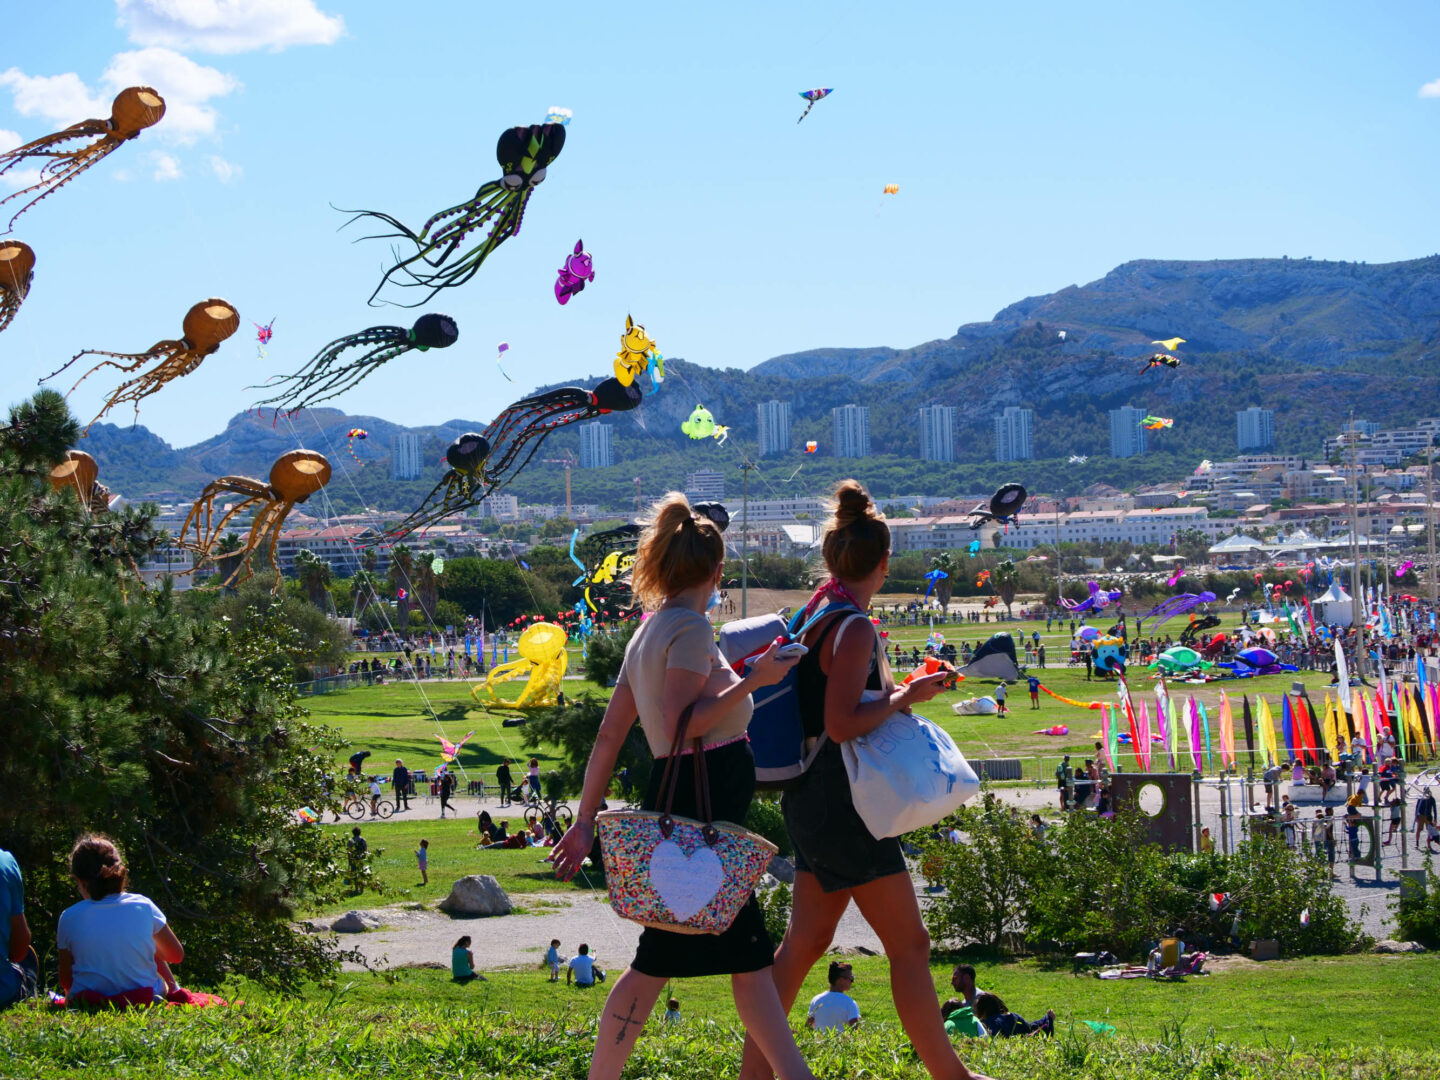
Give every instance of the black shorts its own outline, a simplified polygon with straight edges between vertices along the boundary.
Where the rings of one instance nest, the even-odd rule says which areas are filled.
[[[814,874],[823,890],[828,893],[854,888],[893,874],[908,872],[898,837],[874,839],[854,807],[847,773],[839,745],[827,740],[808,770],[784,794],[782,804],[787,831],[795,849],[796,869]]]
[[[719,935],[678,933],[646,927],[642,932],[632,967],[643,974],[663,978],[679,978],[760,971],[773,965],[774,945],[767,933],[762,912],[753,893],[730,927]],[[705,758],[710,788],[711,808],[714,819],[743,825],[755,788],[754,757],[748,741],[740,741],[706,751]],[[697,819],[692,756],[684,756],[672,810],[673,814]],[[645,810],[659,810],[659,790],[666,758],[656,759],[642,805]]]

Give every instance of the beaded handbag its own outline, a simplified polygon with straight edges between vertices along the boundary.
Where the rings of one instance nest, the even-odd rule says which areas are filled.
[[[660,796],[663,812],[627,810],[601,812],[597,821],[611,906],[622,917],[656,929],[689,934],[721,934],[731,926],[778,850],[772,843],[738,825],[712,820],[708,780],[701,740],[692,740],[697,804],[706,820],[699,821],[671,814],[692,705],[682,714],[662,777]]]

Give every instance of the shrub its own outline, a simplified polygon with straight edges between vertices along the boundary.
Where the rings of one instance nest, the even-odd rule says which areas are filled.
[[[578,795],[583,787],[585,770],[598,735],[607,703],[588,692],[559,706],[535,712],[524,727],[523,747],[531,753],[548,746],[558,746],[561,760],[546,777],[546,793]],[[631,782],[643,792],[648,782],[653,760],[639,725],[635,723],[628,733],[616,763],[616,771],[629,767]]]
[[[967,840],[957,845],[946,840],[912,835],[911,840],[921,844],[921,870],[928,883],[945,887],[944,894],[933,898],[925,909],[925,923],[933,942],[960,946],[974,941],[991,947],[1014,946],[1024,936],[1029,924],[1028,907],[1039,849],[1028,827],[994,796],[986,794],[978,807],[963,807],[955,817]]]
[[[772,888],[758,893],[757,898],[764,916],[765,926],[773,944],[778,946],[785,934],[791,914],[793,897],[791,887],[782,883]]]
[[[745,827],[762,836],[778,847],[780,854],[788,856],[792,849],[779,802],[765,797],[757,797],[751,804],[744,822]]]
[[[611,630],[594,635],[588,645],[585,665],[587,678],[601,686],[609,686],[617,677],[623,662],[626,646],[638,627],[638,620],[632,620],[620,624]]]
[[[1414,941],[1431,949],[1440,948],[1440,882],[1416,882],[1413,888],[1407,884],[1391,902],[1392,908],[1395,912],[1398,935],[1401,940]]]

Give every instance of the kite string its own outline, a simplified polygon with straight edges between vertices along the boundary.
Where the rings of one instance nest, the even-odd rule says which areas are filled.
[[[409,668],[408,675],[423,703],[425,710],[429,713],[442,740],[448,741],[438,714],[422,685],[413,664],[407,661],[405,667]],[[322,487],[319,492],[327,523],[335,523],[338,517],[327,491]],[[385,603],[377,603],[376,606],[388,630],[398,643],[402,638],[391,621]],[[346,535],[344,539],[356,571],[364,569],[363,563],[352,539]],[[299,436],[288,414],[283,414],[297,447],[303,447],[303,441]],[[337,450],[312,413],[312,419],[333,454]],[[468,783],[469,778],[464,766],[457,758],[454,763]],[[365,501],[359,496],[358,487],[346,473],[363,509]],[[405,584],[414,588],[402,569],[399,574],[405,578]],[[422,614],[429,618],[422,605]],[[368,518],[369,512],[367,507],[364,511]]]

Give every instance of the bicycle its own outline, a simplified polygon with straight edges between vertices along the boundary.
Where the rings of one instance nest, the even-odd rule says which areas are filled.
[[[533,828],[537,820],[548,833],[550,823],[554,823],[562,833],[570,828],[574,818],[572,808],[561,799],[553,797],[542,800],[538,798],[526,805],[524,816],[527,828]]]
[[[357,795],[353,800],[347,799],[344,809],[353,820],[362,820],[371,808],[370,801]],[[396,808],[394,802],[386,799],[381,799],[376,802],[372,816],[382,819],[387,819],[392,816]]]

